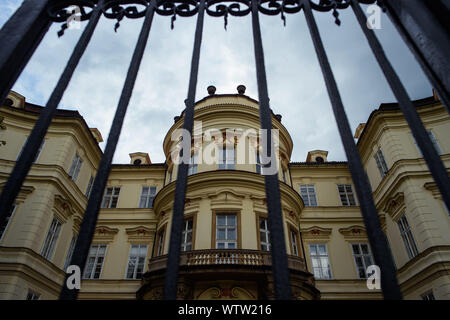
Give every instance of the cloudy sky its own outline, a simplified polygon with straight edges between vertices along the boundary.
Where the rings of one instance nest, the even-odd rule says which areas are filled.
[[[270,99],[272,109],[283,116],[282,122],[289,131],[294,142],[292,161],[304,161],[308,151],[316,149],[329,150],[329,160],[346,160],[340,140],[328,97],[303,12],[287,16],[286,28],[279,16],[260,16]],[[155,16],[149,39],[113,163],[129,163],[129,152],[148,152],[153,163],[165,161],[161,142],[173,122],[173,118],[183,110],[187,91],[196,19],[177,17],[174,30],[170,30],[170,17]],[[102,17],[95,34],[72,79],[59,108],[78,110],[91,128],[97,126],[106,140],[143,19],[124,19],[118,31],[114,32],[115,21]],[[341,27],[336,26],[331,12],[315,14],[353,131],[359,123],[366,121],[371,111],[383,103],[395,100],[368,46],[351,9],[340,11]],[[227,31],[225,31],[223,18],[206,17],[204,31],[196,99],[200,99],[207,95],[207,85],[217,86],[217,93],[236,93],[237,85],[244,84],[250,97],[258,99],[250,14],[245,17],[229,17]],[[67,30],[62,38],[57,37],[58,25],[53,25],[12,90],[26,96],[28,102],[44,106],[59,77],[82,30]],[[432,88],[422,71],[388,19],[383,16],[380,29],[377,34],[413,100],[431,96]],[[0,5],[0,27],[20,5],[21,0],[1,0]]]

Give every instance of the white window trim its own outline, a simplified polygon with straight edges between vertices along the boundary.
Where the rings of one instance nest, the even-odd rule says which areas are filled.
[[[53,217],[49,227],[47,231],[41,251],[41,256],[50,261],[52,258],[54,254],[56,247],[61,231],[63,223],[57,218]],[[49,245],[47,248],[46,245],[47,239],[51,230],[52,224],[53,226],[53,221],[56,221],[57,225],[57,229],[55,231],[52,235],[51,240],[49,241]]]
[[[120,193],[122,190],[123,189],[119,186],[110,187],[112,186],[108,187],[106,187],[102,198],[101,207],[102,208],[104,209],[117,208],[119,203]],[[110,198],[107,205],[103,207],[103,203],[106,196],[109,196]],[[115,207],[111,207],[113,197],[117,197],[117,202]],[[107,192],[108,188],[112,188],[112,192],[111,195],[107,195]],[[119,189],[119,193],[116,195],[114,195],[114,193],[115,189]]]
[[[413,233],[410,225],[405,213],[403,213],[399,218],[397,221],[397,225],[399,229],[400,235],[404,244],[405,249],[407,253],[409,260],[413,259],[415,257],[419,254],[419,250],[417,246],[416,240]],[[402,219],[404,218],[404,222],[405,220],[407,224],[407,229],[404,227],[406,227]],[[400,225],[402,225],[403,231],[401,230]],[[408,234],[410,234],[410,237],[408,237]],[[412,244],[410,240],[412,240]]]
[[[96,178],[92,175],[91,175],[89,180],[88,183],[85,194],[85,195],[88,199],[92,191],[93,186],[95,179]]]
[[[353,185],[351,184],[338,184],[336,185],[337,187],[338,194],[341,204],[341,206],[351,207],[358,206],[357,198],[353,188]],[[339,190],[339,186],[344,186],[345,193],[348,204],[349,205],[344,205],[340,196],[341,194]],[[347,186],[349,185],[351,189],[351,194],[353,195],[354,203],[355,203],[354,205],[350,204],[347,191],[345,189],[346,189],[345,186]]]
[[[216,217],[216,223],[215,228],[216,226],[215,234],[216,232],[215,241],[215,249],[225,250],[228,249],[238,249],[238,221],[237,214],[217,214]],[[219,227],[221,229],[225,229],[225,234],[228,235],[228,229],[235,229],[235,238],[234,240],[226,239],[219,240],[218,237],[218,231]],[[227,224],[223,226],[219,226],[218,223],[218,217],[221,216],[225,216],[226,218],[226,222],[228,221],[228,217],[234,217],[235,223],[235,225],[233,226]],[[224,243],[224,248],[218,248],[218,243]],[[228,248],[229,243],[234,243],[234,248]]]
[[[263,217],[259,217],[258,225],[260,234],[261,234],[261,232],[265,233],[267,237],[268,242],[262,241],[261,236],[260,236],[260,250],[264,251],[269,251],[271,250],[270,235],[270,231],[268,227],[268,219]],[[264,220],[266,229],[261,229],[261,220]],[[262,250],[261,246],[264,245],[268,248],[266,250]]]
[[[328,247],[326,243],[309,243],[308,246],[310,256],[311,264],[311,270],[316,280],[332,280],[334,279],[333,272],[331,265],[331,262]],[[312,259],[313,261],[313,257],[320,257],[320,255],[316,256],[317,255],[312,255],[311,248],[312,244],[313,246],[324,245],[326,249],[326,250],[329,268],[328,267],[330,276],[329,278],[316,278],[315,274],[314,273],[314,269]],[[320,261],[320,265],[321,265],[321,261],[319,260]]]
[[[380,149],[379,147],[374,156],[375,161],[379,171],[382,178],[388,173],[389,169],[386,162],[384,155],[384,154],[381,148]]]
[[[363,257],[366,256],[370,256],[370,257],[372,264],[374,264],[374,260],[371,248],[370,249],[370,244],[366,242],[357,242],[353,243],[350,243],[350,247],[352,254],[356,271],[356,272],[358,279],[364,280],[368,277],[367,272],[368,264],[366,267],[366,263]],[[364,268],[365,278],[361,278],[359,274],[359,269],[356,260],[357,255],[358,257],[359,255],[362,259],[363,266]],[[363,254],[362,252],[361,245],[367,245],[368,250],[369,254]],[[353,250],[353,245],[358,245],[360,253],[361,254],[355,254]]]
[[[218,169],[221,170],[235,170],[236,168],[236,148],[234,144],[230,145],[227,145],[225,143],[221,149],[219,149],[218,165]],[[233,150],[233,158],[229,157],[228,151],[226,150]],[[232,159],[232,162],[228,162],[228,161]],[[223,158],[225,155],[225,159]],[[223,166],[222,168],[220,167]]]
[[[303,184],[305,185],[300,184],[299,187],[300,195],[305,204],[305,207],[315,207],[319,206],[318,201],[317,193],[316,192],[315,185],[313,184]],[[311,193],[310,195],[309,188],[311,187],[313,188],[313,192],[312,195],[313,195],[315,199],[316,205],[311,205],[310,199]],[[305,203],[305,199],[302,196],[302,187],[306,187],[306,191],[308,198],[308,204]]]
[[[138,208],[153,208],[153,199],[150,203],[150,198],[154,199],[155,198],[158,191],[157,190],[157,186],[150,186],[146,185],[141,187],[141,194],[138,201]],[[147,199],[146,203],[144,207],[141,207],[141,201],[143,196],[147,197]],[[149,188],[147,194],[143,195],[144,188]],[[153,195],[151,192],[150,192],[153,187],[155,191]]]
[[[190,251],[193,250],[193,238],[194,232],[193,234],[194,228],[194,219],[192,218],[188,218],[183,221],[182,240],[181,247],[181,251],[184,252],[188,251],[189,250],[186,250],[187,247],[190,243],[191,249]],[[190,242],[187,242],[187,235],[189,230],[190,230],[192,237]],[[192,223],[192,229],[188,229],[188,222],[191,221]]]
[[[68,173],[72,180],[75,182],[77,181],[83,162],[83,161],[80,155],[76,152],[72,160],[71,166],[69,169],[69,173]]]
[[[138,265],[140,256],[138,256],[137,263],[133,271],[133,276],[132,278],[128,278],[128,269],[131,256],[132,245],[133,246],[139,246],[139,250],[141,246],[145,246],[144,264],[143,265],[142,274],[146,273],[145,272],[146,262],[148,254],[148,245],[146,244],[139,244],[135,243],[137,244],[130,244],[129,249],[129,253],[127,262],[125,270],[125,280],[137,280],[141,279],[136,277],[137,273]]]
[[[102,265],[101,263],[100,273],[98,278],[93,278],[93,276],[95,273],[95,269],[96,263],[98,259],[98,248],[96,253],[94,265],[89,276],[90,277],[85,277],[85,270],[83,270],[82,277],[83,280],[96,280],[101,279],[101,278],[103,271],[104,265],[106,258],[108,250],[108,245],[106,244],[92,244],[95,246],[105,246],[105,252],[103,258]],[[87,260],[86,263],[85,268],[86,270],[87,264]],[[90,250],[92,246],[91,244],[91,247],[88,249]],[[89,254],[88,257],[89,259]]]

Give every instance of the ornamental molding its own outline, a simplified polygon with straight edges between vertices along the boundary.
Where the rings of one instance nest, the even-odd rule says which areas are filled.
[[[35,187],[31,186],[27,186],[23,185],[20,190],[15,200],[15,203],[18,204],[25,202],[26,198],[35,190]],[[1,192],[6,184],[5,182],[1,183],[0,184],[0,192]]]
[[[115,228],[110,228],[106,226],[97,226],[95,230],[94,238],[96,241],[107,242],[113,242],[116,234],[118,233],[119,229]]]
[[[137,226],[139,227],[129,228],[125,229],[129,241],[138,241],[142,240],[144,241],[148,241],[152,240],[155,230],[149,228],[144,226]]]
[[[344,237],[346,239],[356,240],[367,239],[367,233],[365,228],[361,226],[358,225],[354,225],[346,228],[340,228],[339,231]]]
[[[317,226],[312,226],[312,227],[301,229],[302,238],[312,240],[328,240],[330,237],[332,232],[332,228],[325,228]]]
[[[395,222],[401,214],[405,209],[406,208],[405,204],[404,193],[402,192],[398,192],[392,197],[387,200],[385,205],[383,211],[387,212],[392,218]]]
[[[67,199],[58,194],[54,196],[54,210],[55,214],[58,218],[64,222],[66,222],[70,217],[76,213],[74,207],[71,202]]]
[[[436,183],[434,182],[428,182],[423,185],[426,190],[430,191],[435,199],[442,200],[442,196]]]

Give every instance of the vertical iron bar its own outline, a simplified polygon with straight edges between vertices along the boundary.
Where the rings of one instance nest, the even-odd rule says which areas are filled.
[[[374,260],[381,270],[381,284],[384,298],[390,300],[403,298],[397,281],[395,268],[385,235],[382,230],[378,214],[372,198],[372,192],[367,175],[362,164],[358,151],[353,138],[348,120],[332,70],[315,20],[311,9],[309,0],[303,0],[303,6],[308,26],[326,85],[341,138],[345,150],[352,179],[356,189],[368,237],[374,256]]]
[[[3,103],[14,84],[51,25],[51,21],[46,10],[50,0],[25,0],[10,19],[6,22],[0,31],[0,42],[1,46],[0,55],[0,104],[4,104]]]
[[[179,264],[181,248],[181,237],[184,212],[185,198],[187,189],[188,169],[188,164],[181,161],[178,166],[175,196],[174,201],[168,258],[165,280],[164,299],[169,300],[175,300],[177,297],[177,288]],[[199,0],[198,15],[196,26],[194,43],[187,99],[185,101],[186,106],[183,124],[183,129],[188,132],[192,136],[194,117],[195,98],[198,75],[202,37],[204,20],[205,0]],[[190,154],[191,140],[187,141],[183,141],[185,147],[179,155],[182,160],[184,151]]]
[[[369,29],[366,24],[367,19],[359,4],[354,0],[352,0],[351,5],[359,23],[376,58],[391,88],[399,103],[399,105],[411,129],[415,139],[422,152],[431,173],[442,195],[443,201],[450,210],[450,180],[447,171],[442,162],[440,157],[436,151],[415,107],[411,101],[407,92],[394,69],[386,56],[382,47],[373,30]]]
[[[438,0],[383,0],[389,14],[391,20],[410,49],[413,53],[441,99],[450,114],[450,65],[449,61],[450,53],[450,38],[446,26],[442,25],[440,17],[443,15],[448,19],[449,0],[445,0],[446,4],[437,5]],[[431,1],[435,6],[431,6]]]
[[[148,5],[145,17],[129,67],[126,78],[111,127],[104,153],[101,160],[88,202],[74,250],[70,265],[77,265],[83,273],[96,225],[98,214],[103,194],[111,168],[111,164],[120,135],[128,106],[136,80],[139,69],[147,43],[154,15],[157,4],[155,0]],[[78,289],[69,290],[66,284],[69,274],[66,274],[66,278],[60,295],[60,300],[75,300],[78,295]]]
[[[88,24],[76,45],[66,66],[46,105],[42,110],[38,119],[30,135],[25,143],[24,148],[9,177],[0,197],[0,224],[3,222],[13,203],[19,192],[22,185],[25,180],[35,158],[39,148],[50,125],[52,119],[63,95],[80,60],[84,53],[101,16],[101,9],[103,0],[100,0],[98,5],[94,10]]]
[[[268,224],[270,232],[271,244],[272,272],[274,284],[274,291],[276,299],[289,300],[292,298],[289,277],[289,272],[283,224],[279,186],[278,173],[268,175],[267,173],[264,177],[267,202],[268,216]],[[261,129],[267,130],[267,142],[262,144],[263,154],[270,156],[275,152],[274,145],[272,138],[272,120],[268,94],[263,48],[258,11],[259,0],[252,0],[252,26],[256,68],[260,117]]]

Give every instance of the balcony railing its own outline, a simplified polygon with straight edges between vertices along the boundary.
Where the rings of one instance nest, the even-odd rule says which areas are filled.
[[[189,267],[206,266],[215,266],[232,265],[237,267],[240,266],[250,266],[271,267],[272,264],[270,252],[255,250],[233,249],[210,249],[206,250],[198,250],[180,253],[180,267],[191,266]],[[149,264],[149,272],[153,272],[166,268],[168,255],[163,255],[150,259]],[[296,256],[288,255],[288,268],[297,271],[306,271],[304,259]]]

